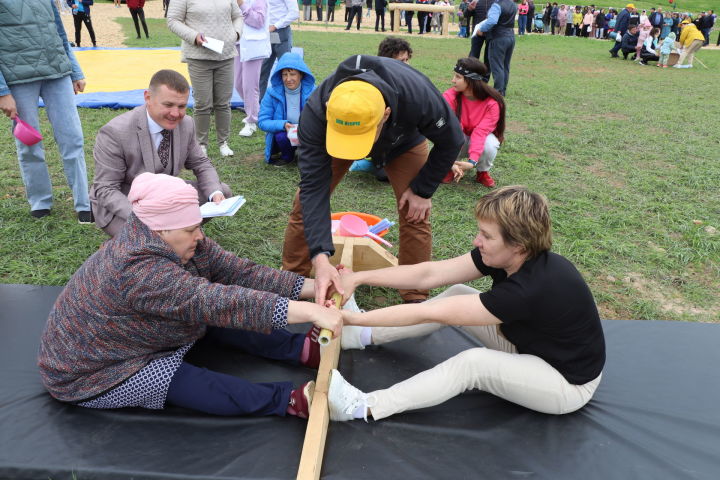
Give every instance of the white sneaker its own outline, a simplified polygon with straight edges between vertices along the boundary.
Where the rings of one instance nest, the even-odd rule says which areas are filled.
[[[346,381],[337,369],[333,369],[331,373],[331,378],[328,393],[328,399],[330,419],[334,421],[346,421],[354,419],[353,412],[359,407],[365,407],[365,413],[364,419],[367,421],[367,395]]]
[[[201,144],[200,147],[202,152],[205,157],[207,157],[207,150],[206,146]]]
[[[223,142],[219,147],[220,153],[222,157],[226,157],[233,156],[234,152],[230,149],[227,143],[228,142]]]
[[[245,137],[249,137],[253,135],[253,134],[257,129],[257,124],[253,123],[245,123],[244,127],[243,128],[239,133],[239,135]]]

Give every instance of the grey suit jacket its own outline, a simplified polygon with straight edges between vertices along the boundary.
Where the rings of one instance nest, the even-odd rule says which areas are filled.
[[[153,144],[149,131],[146,109],[143,105],[114,118],[99,130],[94,147],[95,172],[90,198],[96,224],[102,229],[106,226],[117,216],[126,221],[132,210],[127,196],[134,178],[144,172],[165,173]],[[191,117],[185,116],[181,122],[173,131],[172,155],[169,173],[177,177],[183,168],[194,171],[200,198],[206,199],[209,194],[215,191],[227,191],[227,186],[221,184],[217,172],[196,141],[194,122]]]

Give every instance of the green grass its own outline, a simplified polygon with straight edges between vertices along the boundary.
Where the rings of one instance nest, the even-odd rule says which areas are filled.
[[[664,70],[609,58],[607,42],[545,36],[519,37],[513,59],[507,102],[508,132],[492,173],[500,185],[523,184],[549,197],[554,223],[554,250],[571,259],[585,276],[605,318],[664,319],[719,322],[720,318],[720,233],[720,197],[717,191],[720,169],[717,127],[720,122],[720,103],[716,101],[720,51],[701,51],[698,56],[710,69]],[[48,122],[41,125],[56,196],[52,216],[41,220],[30,219],[10,135],[0,137],[0,213],[0,282],[62,285],[106,237],[96,229],[77,224]],[[263,138],[259,135],[247,140],[234,135],[230,142],[237,155],[231,159],[220,159],[215,146],[209,150],[222,179],[249,201],[236,217],[211,221],[205,231],[228,250],[275,267],[280,265],[283,234],[298,179],[297,167],[273,168],[262,163]],[[471,206],[487,190],[465,178],[459,185],[441,186],[433,198],[434,258],[441,259],[469,251],[475,230]],[[353,53],[374,52],[382,36],[318,32],[294,32],[295,43],[305,49],[307,62],[319,80],[328,75],[339,62]],[[332,197],[333,211],[358,210],[396,219],[394,200],[389,186],[364,173],[350,173]],[[417,38],[410,39],[415,52],[411,65],[428,76],[441,91],[447,89],[455,59],[468,53],[467,39]],[[92,148],[97,130],[120,111],[81,109],[89,174],[92,179]],[[363,288],[357,298],[363,306],[378,306],[399,301],[395,291]],[[174,36],[163,36],[161,23],[151,26],[151,42],[167,37],[167,45],[178,45]],[[233,131],[239,131],[242,112],[233,112]],[[392,242],[399,240],[396,228],[387,237]],[[7,131],[10,123],[3,119],[0,124]]]
[[[141,24],[140,27],[142,38],[138,39],[132,18],[128,17],[120,17],[115,20],[119,23],[126,38],[125,45],[132,48],[176,47],[180,46],[181,40],[167,28],[166,19],[146,18],[150,38],[145,38]]]

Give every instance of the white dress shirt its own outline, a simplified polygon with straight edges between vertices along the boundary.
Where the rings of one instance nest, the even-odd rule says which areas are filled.
[[[161,131],[165,129],[154,121],[146,111],[148,122],[148,129],[150,134],[154,149],[157,151],[162,140],[162,136]],[[208,200],[211,201],[214,196],[219,193],[221,194],[223,193],[219,190],[213,192],[209,195]]]
[[[268,0],[268,9],[269,23],[279,29],[289,26],[291,23],[299,18],[299,8],[297,2],[294,0]]]

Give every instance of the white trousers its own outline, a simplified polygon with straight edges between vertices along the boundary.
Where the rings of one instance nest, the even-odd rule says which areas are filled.
[[[460,327],[481,341],[486,348],[473,348],[462,352],[432,368],[416,375],[387,389],[371,392],[368,397],[368,403],[374,419],[378,420],[403,411],[429,407],[439,404],[467,390],[476,389],[488,392],[509,401],[542,413],[553,414],[565,414],[580,409],[591,399],[601,379],[601,375],[584,385],[572,385],[554,368],[537,356],[517,353],[516,347],[500,334],[498,325]],[[373,344],[381,344],[405,338],[427,335],[444,326],[440,324],[422,324],[408,327],[376,327],[372,329]],[[454,285],[435,298],[457,295],[476,294],[481,292],[464,285]]]
[[[486,138],[483,152],[478,160],[476,167],[477,171],[488,171],[493,167],[494,161],[500,147],[500,143],[496,136],[491,132]],[[465,142],[458,156],[457,160],[461,161],[467,158],[470,145],[470,137],[465,134]]]

